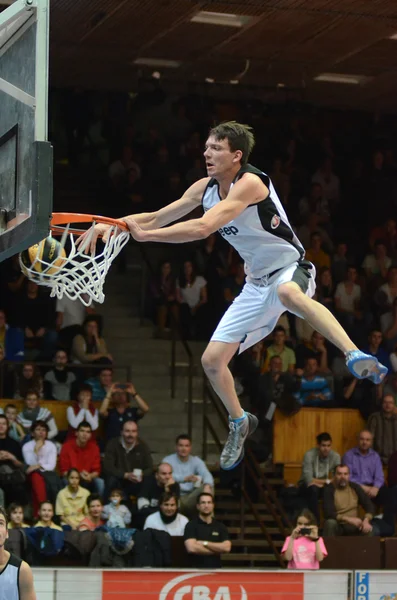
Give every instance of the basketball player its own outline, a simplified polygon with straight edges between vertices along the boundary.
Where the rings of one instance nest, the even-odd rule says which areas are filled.
[[[255,142],[251,128],[233,121],[221,124],[210,130],[204,153],[208,176],[194,183],[181,198],[156,212],[128,216],[124,218],[134,239],[141,242],[147,241],[181,243],[202,239],[217,231],[234,247],[245,261],[246,283],[241,293],[225,313],[214,333],[202,357],[203,367],[214,389],[223,402],[229,414],[229,435],[221,456],[221,468],[228,470],[233,468],[243,459],[245,439],[257,428],[258,418],[243,411],[234,388],[234,382],[228,364],[237,350],[242,352],[272,332],[281,314],[287,310],[307,320],[311,326],[322,334],[345,354],[347,367],[358,378],[368,377],[375,383],[380,383],[388,370],[373,357],[359,351],[338,322],[326,308],[312,299],[315,289],[315,270],[313,265],[304,259],[305,251],[292,229],[269,176],[247,163]],[[164,227],[186,215],[202,203],[205,216]],[[109,226],[96,224],[90,250],[94,251],[98,235],[106,235]]]
[[[0,506],[0,600],[36,600],[36,596],[34,588],[32,572],[28,564],[4,549],[5,543],[8,537],[7,518],[5,510]]]

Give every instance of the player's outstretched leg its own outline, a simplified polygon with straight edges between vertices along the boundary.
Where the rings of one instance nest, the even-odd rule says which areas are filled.
[[[258,419],[253,415],[247,412],[243,411],[235,390],[233,377],[228,367],[229,362],[239,347],[239,343],[229,343],[213,341],[209,343],[202,357],[202,364],[205,372],[215,391],[221,399],[229,414],[229,435],[221,455],[220,464],[221,468],[225,470],[231,470],[240,463],[244,456],[244,442],[256,429],[258,425]]]
[[[285,307],[292,313],[304,318],[314,329],[318,331],[341,350],[345,354],[347,367],[354,376],[360,379],[368,378],[376,384],[381,383],[389,370],[378,361],[376,357],[364,353],[356,347],[340,324],[328,309],[323,305],[305,295],[296,283],[292,282],[288,282],[280,285],[277,290],[279,298]]]

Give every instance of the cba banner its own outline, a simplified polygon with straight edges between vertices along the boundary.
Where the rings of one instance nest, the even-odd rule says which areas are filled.
[[[104,571],[103,576],[103,597],[107,600],[118,600],[122,597],[134,600],[292,600],[304,600],[304,577],[303,573],[283,572],[214,572],[155,572],[149,570],[140,572],[112,571]]]

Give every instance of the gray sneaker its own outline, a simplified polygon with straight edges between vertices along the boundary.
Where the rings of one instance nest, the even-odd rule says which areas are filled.
[[[242,460],[244,456],[244,442],[256,429],[258,425],[258,421],[257,417],[245,411],[246,418],[242,421],[236,422],[229,418],[229,435],[221,455],[220,461],[220,465],[223,470],[230,470],[236,467]]]

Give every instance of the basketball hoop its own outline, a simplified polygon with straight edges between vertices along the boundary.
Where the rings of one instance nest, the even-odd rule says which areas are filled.
[[[52,236],[61,236],[60,242],[63,248],[70,242],[64,262],[53,274],[45,273],[51,268],[51,264],[38,258],[34,262],[28,269],[20,260],[21,267],[28,277],[38,284],[51,288],[51,297],[62,298],[64,294],[72,300],[79,299],[87,307],[93,302],[104,303],[103,285],[108,271],[112,263],[130,238],[127,226],[124,221],[96,215],[73,213],[53,213],[50,225]],[[94,234],[94,226],[99,223],[105,224],[110,226],[109,234],[101,250],[97,255],[85,252],[90,248],[91,241]],[[71,224],[83,224],[90,222],[91,226],[88,230],[71,227]],[[87,234],[83,242],[77,248],[74,236],[79,236],[85,233]],[[40,264],[41,272],[34,268],[38,261]]]

